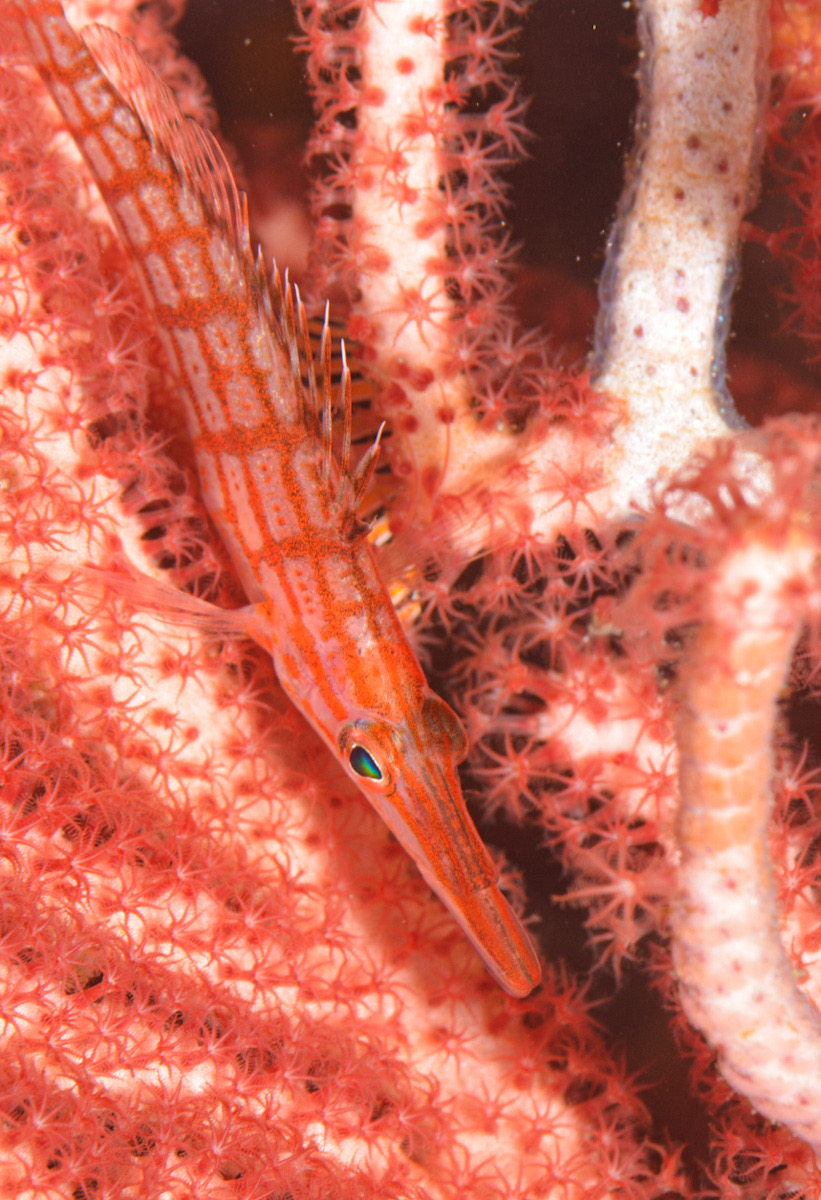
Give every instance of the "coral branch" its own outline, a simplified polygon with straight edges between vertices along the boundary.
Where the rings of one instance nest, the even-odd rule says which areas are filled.
[[[346,5],[315,5],[304,1],[299,7],[320,120],[310,151],[326,167],[317,184],[314,206],[319,218],[317,287],[325,294],[341,281],[352,307],[351,329],[363,346],[365,365],[376,388],[376,405],[391,424],[390,456],[394,472],[405,488],[404,506],[427,518],[437,492],[464,492],[478,473],[484,476],[510,461],[520,441],[507,432],[485,428],[480,464],[474,446],[477,414],[504,366],[516,371],[518,345],[507,345],[506,364],[500,355],[511,334],[505,240],[497,233],[505,197],[498,170],[520,156],[523,131],[513,85],[502,70],[511,33],[505,8],[473,2],[453,8],[440,0],[370,1],[353,20]],[[499,415],[521,399],[513,393]],[[329,30],[335,35],[333,52],[326,46]]]
[[[684,1010],[718,1050],[721,1071],[731,1084],[772,1120],[783,1122],[816,1147],[821,1147],[821,1104],[817,1086],[821,1071],[821,1015],[796,984],[795,971],[782,946],[772,871],[767,850],[773,780],[772,754],[779,696],[785,685],[818,564],[818,545],[803,526],[789,523],[776,534],[754,521],[718,566],[702,604],[702,621],[682,671],[679,728],[681,810],[677,827],[682,859],[679,871],[680,892],[673,918],[673,962],[680,980]]]
[[[415,6],[380,3],[365,8],[361,21],[362,71],[356,140],[353,147],[352,239],[360,262],[359,284],[361,296],[354,309],[362,321],[374,368],[386,390],[385,407],[397,413],[396,431],[404,446],[393,467],[403,478],[418,478],[429,495],[438,490],[441,464],[448,461],[447,441],[452,423],[469,415],[470,395],[465,373],[454,369],[454,325],[458,318],[457,305],[448,290],[446,240],[448,218],[441,184],[445,175],[445,116],[440,100],[444,86],[446,57],[446,6],[435,2]]]
[[[620,484],[611,494],[614,507],[645,497],[651,481],[685,462],[694,449],[738,424],[724,381],[724,343],[728,326],[728,306],[734,282],[740,220],[755,198],[763,113],[768,90],[766,4],[747,0],[724,0],[710,18],[688,0],[643,0],[639,25],[643,47],[642,94],[631,173],[611,238],[603,278],[594,357],[598,387],[629,399],[629,419],[616,433],[616,473]]]

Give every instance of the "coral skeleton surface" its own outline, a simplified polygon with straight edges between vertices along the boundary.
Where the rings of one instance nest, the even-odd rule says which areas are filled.
[[[510,79],[526,8],[516,0],[443,6],[430,0],[298,3],[299,42],[317,113],[306,151],[312,186],[304,291],[343,319],[357,370],[357,432],[364,447],[385,420],[383,463],[367,499],[382,571],[433,686],[460,711],[472,746],[462,774],[478,813],[518,827],[565,871],[566,901],[578,907],[595,968],[592,982],[547,958],[541,988],[522,1001],[505,996],[488,976],[456,924],[281,691],[268,656],[195,612],[194,597],[237,609],[245,599],[206,510],[164,354],[122,244],[30,61],[21,16],[38,20],[38,0],[0,0],[0,538],[0,780],[0,1195],[19,1197],[520,1197],[817,1195],[819,1142],[818,743],[801,735],[816,692],[820,430],[813,418],[778,418],[752,431],[735,415],[722,365],[741,225],[757,194],[762,155],[784,207],[777,229],[746,228],[786,270],[789,322],[800,332],[807,371],[817,358],[817,212],[821,15],[812,3],[645,0],[639,15],[641,100],[624,196],[609,240],[591,368],[567,369],[513,315],[503,171],[527,148],[526,103]],[[710,1133],[692,1152],[655,1133],[640,1085],[595,1020],[594,987],[618,987],[626,967],[646,971],[661,995]],[[129,36],[193,120],[217,128],[203,82],[172,40],[175,5],[79,0],[64,7],[74,29],[98,20]],[[511,859],[494,850],[509,897],[527,923],[533,900]],[[787,373],[760,419],[789,409]]]

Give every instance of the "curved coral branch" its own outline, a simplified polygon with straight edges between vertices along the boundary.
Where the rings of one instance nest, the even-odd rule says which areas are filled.
[[[608,261],[601,282],[601,304],[594,357],[598,373],[597,386],[629,399],[629,417],[616,432],[613,469],[620,479],[611,496],[614,509],[646,495],[651,480],[681,464],[695,448],[738,424],[724,382],[724,347],[735,268],[740,220],[756,195],[763,111],[767,95],[767,5],[757,0],[723,0],[712,17],[688,0],[643,0],[639,29],[643,41],[642,92],[631,175],[610,240]]]
[[[784,1123],[817,1148],[821,1146],[821,1016],[799,988],[781,939],[772,870],[767,850],[773,774],[772,750],[779,696],[785,684],[817,565],[818,546],[799,522],[791,522],[777,534],[754,518],[738,544],[717,567],[703,602],[704,618],[683,665],[677,734],[680,752],[681,811],[677,826],[682,858],[673,924],[673,960],[686,1013],[718,1050],[720,1068],[728,1081],[770,1119]]]

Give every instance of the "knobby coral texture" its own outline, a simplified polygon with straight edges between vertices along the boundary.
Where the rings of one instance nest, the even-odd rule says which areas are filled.
[[[751,430],[737,417],[722,368],[740,231],[757,240],[783,269],[783,322],[795,328],[807,373],[817,360],[821,15],[815,3],[645,0],[638,13],[640,103],[624,194],[608,245],[591,366],[572,369],[513,316],[504,170],[526,149],[526,104],[511,78],[524,3],[300,2],[300,45],[317,113],[306,151],[311,187],[305,294],[332,298],[357,357],[360,437],[387,421],[383,465],[367,507],[380,534],[382,568],[430,678],[463,716],[472,748],[463,773],[480,816],[503,816],[564,867],[568,898],[581,908],[597,977],[617,987],[626,963],[646,971],[662,997],[711,1131],[697,1156],[655,1134],[640,1089],[595,1021],[589,981],[548,960],[541,988],[524,1001],[506,998],[397,844],[285,700],[263,651],[168,618],[165,583],[231,608],[244,600],[204,508],[166,363],[122,245],[27,56],[20,11],[37,18],[37,0],[0,0],[1,664],[0,1193],[20,1197],[597,1197],[818,1195],[821,968],[818,963],[818,747],[809,736],[816,680],[821,429],[812,418],[783,417],[802,379],[756,360],[750,370],[767,398]],[[74,27],[98,20],[131,37],[192,119],[217,128],[204,84],[174,44],[175,4],[85,0],[65,6]],[[779,220],[741,226],[758,193],[763,162]],[[525,916],[531,909],[520,871],[496,851],[509,894]]]

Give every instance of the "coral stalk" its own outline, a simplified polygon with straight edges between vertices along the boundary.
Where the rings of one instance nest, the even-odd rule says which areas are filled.
[[[679,892],[673,919],[673,965],[678,974],[684,1011],[718,1050],[720,1068],[727,1081],[772,1120],[782,1122],[815,1147],[821,1147],[821,1106],[816,1085],[821,1074],[821,1015],[796,982],[796,972],[784,949],[767,841],[772,816],[773,756],[779,697],[786,684],[809,590],[817,573],[818,545],[805,528],[791,524],[775,533],[752,523],[714,573],[701,606],[702,619],[683,668],[677,731],[680,756],[681,809],[676,827],[680,849]]]
[[[616,433],[615,461],[610,467],[619,482],[610,495],[614,511],[646,496],[650,483],[680,466],[695,449],[739,424],[724,380],[724,344],[729,324],[729,304],[735,280],[740,221],[755,199],[765,103],[768,95],[766,3],[723,0],[714,16],[707,18],[698,5],[672,0],[645,0],[640,9],[643,93],[626,189],[611,238],[602,283],[594,361],[597,387],[629,399],[629,418]]]

